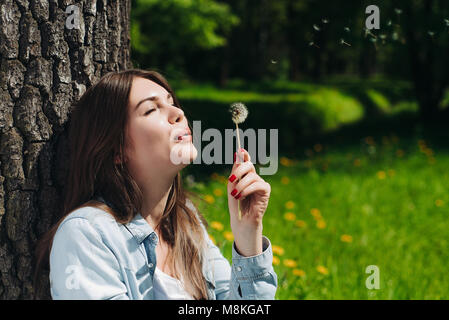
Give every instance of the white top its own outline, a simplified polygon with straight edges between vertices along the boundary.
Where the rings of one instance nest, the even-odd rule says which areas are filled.
[[[156,266],[153,280],[154,300],[193,300],[193,297],[185,290],[182,282],[178,279],[174,278],[163,272],[158,268]]]

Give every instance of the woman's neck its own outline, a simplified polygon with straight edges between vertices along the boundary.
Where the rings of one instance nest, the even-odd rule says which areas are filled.
[[[148,222],[153,229],[156,229],[164,212],[169,194],[172,186],[174,178],[169,178],[164,180],[160,179],[159,181],[152,179],[150,180],[152,181],[151,186],[146,186],[142,188],[143,196],[143,201],[141,213],[142,217]]]

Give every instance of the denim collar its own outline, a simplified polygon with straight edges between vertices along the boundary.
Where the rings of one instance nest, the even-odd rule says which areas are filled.
[[[131,233],[140,245],[142,243],[145,238],[154,232],[153,228],[150,226],[148,222],[144,219],[140,213],[137,213],[133,219],[129,222],[125,224],[125,226]]]
[[[130,232],[140,245],[145,238],[154,232],[153,228],[149,224],[143,217],[140,213],[137,213],[132,220],[124,225]],[[94,196],[95,200],[105,203],[109,207],[113,208],[112,204],[111,204],[102,197],[100,196]]]

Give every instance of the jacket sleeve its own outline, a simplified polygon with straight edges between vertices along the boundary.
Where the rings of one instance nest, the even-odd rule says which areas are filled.
[[[207,269],[211,270],[212,276],[215,287],[215,298],[219,300],[231,299],[229,300],[274,299],[277,288],[277,276],[272,266],[273,256],[271,244],[268,238],[263,235],[263,252],[258,255],[250,257],[241,256],[237,251],[234,242],[232,248],[232,267],[228,260],[224,257],[219,249],[211,240],[204,225],[200,222],[202,226],[207,243]],[[199,214],[191,199],[187,199],[186,205],[197,214]]]
[[[227,259],[223,256],[218,247],[214,245],[210,239],[208,244],[210,261],[213,270],[215,283],[215,295],[218,300],[230,299],[235,300],[274,299],[277,287],[277,277],[272,265],[273,257],[270,240],[264,236],[263,239],[263,252],[259,255],[248,257],[241,256],[235,249],[235,243],[233,243],[232,250],[232,265],[231,267]]]
[[[91,224],[86,218],[71,218],[63,222],[59,227],[54,238],[50,254],[50,285],[52,298],[57,300],[61,299],[66,300],[78,299],[82,300],[89,299],[101,300],[124,299],[129,299],[127,292],[126,286],[122,278],[118,262],[113,252],[105,245],[100,234]]]

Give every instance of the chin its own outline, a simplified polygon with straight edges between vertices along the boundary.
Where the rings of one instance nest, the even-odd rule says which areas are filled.
[[[170,156],[170,160],[173,165],[178,166],[185,167],[194,161],[198,155],[198,153],[194,145],[192,144],[191,144],[187,146],[179,144],[177,144],[171,149]]]

